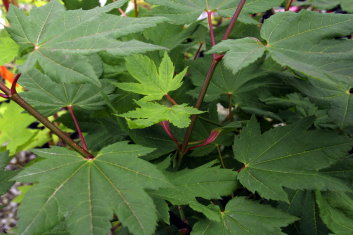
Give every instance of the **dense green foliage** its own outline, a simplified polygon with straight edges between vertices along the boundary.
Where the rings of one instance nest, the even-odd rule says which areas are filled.
[[[102,8],[97,1],[54,0],[27,12],[12,5],[6,16],[9,24],[0,33],[0,63],[20,74],[18,94],[5,88],[1,80],[0,127],[0,190],[3,195],[15,182],[30,183],[29,190],[19,199],[18,224],[10,233],[25,235],[54,234],[116,235],[121,234],[190,234],[195,235],[296,234],[353,234],[353,159],[351,155],[353,144],[353,13],[351,0],[310,0],[292,3],[299,12],[277,12],[273,9],[287,6],[289,1],[275,0],[241,0],[144,0],[130,12],[121,14],[128,6],[129,0],[110,1]],[[24,150],[33,151],[37,158],[18,171],[9,171],[5,167],[16,154]],[[328,10],[337,7],[346,14],[325,13],[318,10]],[[231,19],[237,8],[242,10],[233,28]],[[59,140],[60,133],[71,135],[67,140]],[[3,74],[8,86],[11,80]],[[55,124],[48,124],[45,118]]]

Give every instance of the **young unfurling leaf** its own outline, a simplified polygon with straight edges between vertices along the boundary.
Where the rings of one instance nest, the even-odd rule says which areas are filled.
[[[115,83],[119,88],[124,90],[143,95],[142,101],[148,101],[159,100],[171,91],[177,90],[182,84],[182,80],[188,70],[186,69],[174,76],[175,69],[172,62],[167,53],[165,53],[161,63],[160,64],[158,70],[155,64],[149,57],[142,55],[137,55],[126,58],[126,64],[128,71],[139,83]]]

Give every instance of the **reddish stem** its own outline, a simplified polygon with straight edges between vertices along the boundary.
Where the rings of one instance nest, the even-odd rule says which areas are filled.
[[[81,130],[78,122],[73,111],[73,109],[71,105],[67,106],[68,109],[74,122],[79,135],[79,139],[80,138],[83,149],[87,151],[88,150],[86,144]]]
[[[291,6],[294,1],[295,0],[289,0],[285,8],[285,11],[288,11],[289,10]]]
[[[9,9],[9,3],[10,5],[9,0],[2,0],[3,2],[3,4],[6,10],[7,13]]]
[[[208,145],[214,142],[217,138],[221,132],[221,130],[217,129],[213,130],[212,130],[208,138],[201,143],[201,144],[190,147],[185,151],[187,152],[193,149]]]
[[[241,0],[237,7],[236,11],[235,12],[227,29],[224,35],[222,40],[227,40],[232,31],[237,20],[246,2],[246,0]]]
[[[203,45],[203,42],[200,42],[199,45],[198,49],[195,55],[193,60],[196,60],[198,57],[200,53],[201,49]]]
[[[212,43],[212,46],[216,45],[216,43],[214,33],[212,21],[212,11],[207,11],[208,24],[209,26],[210,31],[210,35]]]
[[[168,94],[165,94],[165,96],[173,105],[177,105],[176,101]]]
[[[167,134],[173,141],[176,145],[179,153],[180,151],[180,145],[176,138],[173,135],[170,129],[169,121],[163,121],[161,122],[160,123],[160,124],[163,128]]]
[[[118,9],[122,15],[122,16],[126,17],[127,16],[125,12],[120,8],[118,8]]]
[[[17,90],[16,89],[17,83],[20,77],[21,77],[21,73],[17,74],[16,75],[13,82],[12,81],[11,90],[11,95],[17,94]]]

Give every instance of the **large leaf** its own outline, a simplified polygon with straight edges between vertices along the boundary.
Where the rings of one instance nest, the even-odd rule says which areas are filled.
[[[294,124],[284,127],[278,127],[261,134],[260,127],[254,116],[249,122],[247,126],[235,140],[234,149],[235,158],[244,164],[244,169],[238,174],[238,178],[242,184],[252,192],[257,191],[262,197],[277,200],[288,201],[288,197],[283,187],[294,189],[349,190],[351,189],[339,180],[318,172],[321,169],[331,165],[347,155],[350,149],[352,139],[332,133],[317,130],[313,131],[306,131],[312,124],[312,119],[305,119]]]
[[[335,234],[344,235],[348,235],[353,233],[353,197],[351,194],[347,194],[335,192],[331,192],[323,193],[317,192],[316,197],[317,195],[317,202],[319,206],[320,210],[320,215],[322,219],[331,231]]]
[[[131,92],[144,95],[144,97],[140,100],[145,101],[161,100],[163,96],[167,94],[171,91],[177,90],[182,84],[182,80],[186,73],[186,69],[174,77],[174,71],[175,69],[172,62],[167,53],[165,53],[161,63],[159,67],[158,72],[155,64],[149,57],[141,55],[137,55],[130,57],[126,58],[126,66],[129,73],[140,83],[115,83],[121,89]]]
[[[53,227],[64,217],[70,234],[107,234],[110,230],[111,225],[109,221],[113,218],[113,214],[116,214],[123,225],[129,228],[130,232],[137,235],[144,234],[153,234],[157,220],[156,210],[153,201],[143,189],[156,189],[160,187],[169,185],[167,179],[154,166],[138,157],[149,153],[152,149],[136,145],[130,145],[126,142],[119,142],[105,148],[99,152],[93,160],[84,159],[75,152],[62,148],[55,148],[44,150],[35,150],[36,154],[45,159],[27,168],[16,176],[16,181],[36,183],[26,195],[18,214],[20,219],[18,229],[20,234],[41,234]]]
[[[191,115],[203,113],[203,112],[196,109],[185,104],[178,105],[174,105],[170,107],[153,102],[149,102],[135,101],[141,107],[123,114],[119,114],[118,116],[126,118],[131,129],[138,128],[143,128],[151,126],[158,123],[162,121],[168,121],[177,127],[182,128],[187,127],[190,123],[190,117]]]
[[[27,48],[29,52],[26,62],[22,67],[22,73],[32,68],[36,61],[49,73],[57,73],[57,77],[65,82],[91,82],[99,85],[98,77],[94,74],[92,67],[88,62],[86,58],[81,55],[102,51],[107,51],[110,53],[123,56],[135,53],[161,49],[160,47],[136,41],[118,41],[115,39],[129,34],[139,32],[165,20],[162,18],[124,18],[114,15],[104,13],[116,8],[121,7],[127,0],[121,0],[101,8],[97,8],[87,11],[79,10],[65,11],[65,7],[55,0],[42,7],[32,10],[28,17],[24,12],[12,6],[7,17],[12,26],[7,29],[15,41],[22,46]],[[76,78],[73,80],[68,80],[67,76]]]
[[[348,83],[345,81],[352,78],[352,63],[353,53],[351,49],[353,45],[353,40],[334,39],[340,36],[345,36],[353,33],[352,25],[353,19],[353,15],[328,14],[306,11],[302,11],[298,14],[290,12],[276,14],[264,23],[261,31],[261,35],[267,42],[267,49],[273,59],[283,66],[287,66],[312,78],[322,80],[328,83],[344,83],[335,85],[339,88]]]
[[[256,234],[270,235],[277,234],[283,234],[280,228],[285,226],[294,222],[297,218],[267,205],[262,205],[254,201],[248,200],[243,197],[237,197],[228,202],[224,211],[220,211],[219,214],[222,222],[218,222],[206,220],[201,220],[194,225],[191,235],[212,234],[232,235],[235,234],[247,234],[251,235]]]
[[[165,174],[170,181],[175,187],[164,188],[151,192],[153,196],[167,200],[175,205],[188,205],[195,210],[203,213],[210,219],[219,221],[219,219],[212,210],[204,206],[197,201],[195,197],[201,197],[205,199],[219,199],[223,196],[229,195],[237,188],[236,176],[236,172],[228,169],[221,169],[217,167],[212,167],[208,164],[194,169],[188,169],[176,172],[165,172]]]
[[[328,14],[306,11],[301,11],[299,14],[290,12],[276,14],[266,21],[261,30],[261,37],[267,41],[266,50],[269,55],[278,63],[310,78],[311,87],[306,94],[329,104],[331,107],[329,114],[341,128],[351,125],[353,118],[352,100],[351,99],[350,90],[353,86],[353,53],[351,49],[353,46],[353,41],[344,39],[336,39],[342,36],[350,35],[353,31],[351,26],[353,21],[353,15]],[[233,45],[225,55],[225,64],[230,68],[237,70],[241,67],[238,60],[231,60],[226,58],[232,58],[236,53],[237,48],[243,44],[243,39],[224,42],[227,45]],[[249,58],[257,58],[260,49],[255,50],[256,46],[253,51],[248,50],[248,54]],[[223,47],[222,43],[218,46]]]
[[[353,15],[321,14],[314,12],[303,11],[298,14],[289,13],[277,14],[265,23],[261,31],[262,37],[268,41],[267,49],[272,58],[282,65],[287,66],[310,77],[311,89],[306,89],[305,93],[310,96],[330,105],[329,115],[337,124],[341,128],[352,125],[353,115],[352,102],[352,98],[349,91],[353,86],[353,53],[351,49],[353,45],[353,40],[334,39],[337,37],[351,34],[353,30],[351,26],[353,21]]]
[[[177,24],[187,24],[195,22],[204,11],[212,11],[217,13],[223,16],[230,17],[234,12],[236,8],[239,3],[239,0],[226,0],[222,1],[216,0],[171,0],[167,1],[163,0],[148,0],[146,1],[153,4],[160,5],[155,12],[156,15],[161,15],[169,18],[172,23]],[[272,8],[280,5],[284,0],[248,0],[245,5],[242,13],[239,18],[240,21],[247,23],[257,24],[258,22],[250,17],[249,15],[255,13],[262,12]]]
[[[115,89],[107,82],[102,82],[102,88],[88,83],[84,84],[77,84],[57,83],[52,81],[51,77],[48,76],[35,69],[26,72],[20,82],[22,86],[29,91],[21,94],[21,96],[36,108],[40,112],[44,115],[49,116],[57,112],[62,108],[69,106],[71,106],[87,110],[94,110],[101,109],[105,103],[101,93],[108,95]]]

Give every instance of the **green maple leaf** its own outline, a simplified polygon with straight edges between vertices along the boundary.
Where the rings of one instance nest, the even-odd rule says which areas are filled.
[[[195,22],[201,14],[205,11],[211,11],[216,12],[222,16],[229,17],[233,15],[236,8],[240,1],[238,0],[227,0],[223,1],[215,0],[171,0],[167,1],[163,0],[146,0],[146,2],[160,6],[155,10],[155,14],[158,15],[164,16],[170,19],[171,22],[175,24],[187,24]],[[267,10],[280,5],[284,0],[248,0],[245,5],[241,14],[238,20],[245,23],[258,24],[259,22],[251,18],[249,15],[250,14],[266,11]]]
[[[197,196],[206,199],[219,199],[223,196],[230,195],[237,187],[236,177],[237,173],[228,169],[223,169],[216,167],[211,167],[211,164],[207,164],[191,170],[189,169],[176,172],[165,172],[165,175],[174,186],[173,187],[163,188],[150,192],[153,196],[167,200],[174,205],[188,205],[195,210],[205,214],[209,219],[219,221],[219,216],[207,207],[199,203],[196,199]]]
[[[152,149],[124,142],[118,142],[101,150],[93,160],[84,159],[75,152],[62,148],[54,148],[34,151],[38,156],[45,159],[21,171],[14,179],[21,182],[32,182],[36,183],[25,196],[18,214],[19,218],[18,230],[19,234],[42,234],[56,225],[65,217],[68,231],[72,234],[85,234],[89,235],[106,234],[110,231],[111,225],[110,221],[115,213],[124,226],[128,227],[130,232],[137,235],[144,234],[153,234],[157,221],[156,209],[151,198],[144,190],[149,189],[157,189],[162,186],[166,187],[170,184],[161,172],[156,169],[152,164],[138,158],[152,151]]]
[[[141,101],[148,101],[159,100],[163,98],[163,96],[167,94],[171,91],[177,90],[182,84],[182,80],[186,73],[188,69],[185,69],[180,73],[174,76],[174,71],[175,69],[171,60],[167,53],[165,53],[161,63],[158,70],[155,64],[149,57],[142,55],[137,55],[126,58],[126,66],[129,73],[140,83],[114,83],[121,89],[131,92],[144,95]]]
[[[316,192],[317,199],[317,203],[320,209],[320,216],[327,226],[333,233],[333,234],[346,235],[352,234],[353,230],[353,198],[352,194],[348,194],[336,192],[330,192],[324,193]]]
[[[254,201],[248,200],[243,197],[236,197],[228,202],[224,211],[219,211],[219,215],[222,221],[218,222],[207,220],[201,220],[194,225],[191,235],[212,234],[221,234],[225,235],[242,234],[247,234],[251,235],[256,234],[270,235],[277,234],[283,234],[280,228],[285,226],[294,222],[297,218],[272,207],[268,205],[262,205]]]
[[[64,107],[71,106],[87,110],[94,110],[101,109],[105,102],[102,96],[102,92],[108,95],[115,89],[107,82],[102,82],[102,87],[98,87],[89,83],[85,84],[76,84],[56,83],[48,76],[35,69],[33,69],[24,74],[20,82],[21,85],[29,91],[20,94],[22,97],[36,108],[40,112],[45,116],[49,116],[57,112]]]
[[[341,36],[345,36],[353,33],[352,25],[353,19],[353,15],[328,14],[306,11],[302,11],[299,13],[288,12],[275,15],[265,22],[261,30],[261,35],[267,42],[266,48],[271,57],[277,62],[283,66],[287,66],[314,79],[322,80],[327,83],[347,83],[346,80],[351,80],[352,76],[349,71],[353,64],[352,60],[353,54],[351,49],[353,45],[352,40],[337,40],[336,37]]]
[[[29,51],[25,64],[21,67],[21,71],[25,72],[31,69],[37,61],[48,74],[55,76],[62,81],[74,83],[90,82],[99,85],[99,80],[95,74],[92,66],[84,55],[102,51],[106,51],[115,55],[126,56],[134,53],[150,51],[163,48],[134,40],[130,41],[118,41],[116,39],[129,34],[138,32],[154,26],[159,23],[165,20],[159,17],[143,18],[135,18],[121,17],[114,15],[104,13],[116,8],[121,7],[127,0],[121,0],[103,7],[85,11],[81,10],[66,11],[63,5],[55,0],[42,7],[33,9],[27,17],[23,11],[12,6],[7,16],[12,27],[6,29],[15,41],[20,45]]]
[[[187,127],[190,123],[190,117],[191,115],[203,113],[203,112],[196,109],[185,104],[178,105],[174,105],[170,107],[153,102],[149,102],[135,101],[141,107],[123,114],[119,114],[118,116],[126,118],[128,121],[129,128],[133,129],[138,128],[143,128],[151,126],[158,123],[162,121],[168,121],[177,127],[182,128]]]
[[[351,26],[353,21],[353,15],[328,14],[324,14],[308,11],[302,11],[299,13],[285,12],[276,14],[266,21],[261,30],[261,37],[267,41],[265,48],[267,53],[272,59],[278,63],[310,78],[311,89],[306,89],[308,95],[330,105],[329,114],[341,128],[351,125],[353,119],[352,98],[350,90],[353,86],[353,54],[352,50],[353,44],[353,40],[336,39],[336,37],[350,35],[353,31]],[[245,64],[240,63],[235,50],[244,44],[244,38],[240,40],[231,40],[220,43],[216,48],[225,48],[228,46],[229,50],[226,54],[224,64],[235,72],[241,69],[245,65],[253,62],[262,55],[261,53],[263,48],[258,48],[254,43],[252,47],[243,47],[246,51],[248,58],[253,58]]]
[[[15,42],[11,39],[6,31],[2,30],[1,32],[0,30],[0,46],[1,44],[0,51],[0,65],[3,65],[12,61],[17,55],[19,47],[18,46]]]
[[[341,191],[350,190],[344,182],[319,172],[320,169],[327,167],[337,162],[340,158],[344,158],[350,150],[351,140],[344,136],[318,130],[312,131],[306,131],[312,124],[312,119],[305,119],[291,125],[284,127],[278,127],[261,134],[260,127],[254,116],[249,122],[247,126],[235,140],[234,147],[235,158],[244,164],[244,169],[242,169],[238,175],[239,181],[247,188],[253,192],[257,191],[262,197],[277,200],[288,201],[287,195],[283,187],[294,189],[305,189],[334,190]]]

